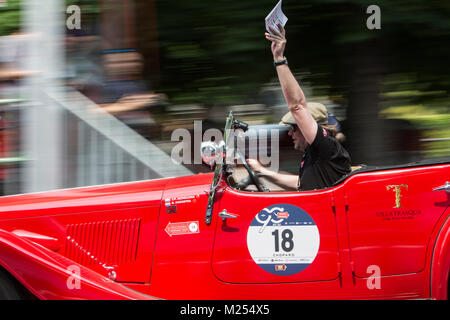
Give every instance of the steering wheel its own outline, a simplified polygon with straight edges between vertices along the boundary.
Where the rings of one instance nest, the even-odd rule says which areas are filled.
[[[264,192],[268,191],[260,181],[258,176],[255,172],[248,164],[245,158],[239,150],[236,150],[236,153],[238,157],[239,157],[248,173],[250,179],[244,179],[237,184],[242,186],[240,186],[240,188],[244,188],[250,184],[254,184],[258,190],[260,192]]]

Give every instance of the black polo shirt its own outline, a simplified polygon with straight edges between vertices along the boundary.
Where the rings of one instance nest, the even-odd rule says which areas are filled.
[[[299,191],[319,189],[330,187],[339,179],[343,176],[351,172],[351,161],[348,153],[338,141],[329,135],[327,131],[319,125],[316,137],[312,144],[307,147],[303,156],[299,171],[300,183],[298,189]]]

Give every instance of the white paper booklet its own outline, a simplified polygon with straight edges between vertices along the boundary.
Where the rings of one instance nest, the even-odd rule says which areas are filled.
[[[266,30],[270,33],[271,33],[269,26],[275,29],[276,30],[280,31],[277,25],[280,24],[284,27],[288,19],[283,13],[281,8],[282,4],[282,0],[280,0],[271,12],[266,16],[265,21]]]

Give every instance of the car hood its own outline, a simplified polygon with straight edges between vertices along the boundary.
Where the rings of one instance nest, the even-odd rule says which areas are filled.
[[[202,191],[212,180],[212,173],[210,174],[199,174],[190,176],[134,182],[75,188],[24,194],[0,197],[0,220],[13,219],[46,215],[88,212],[147,206],[159,206],[164,193],[167,188],[172,189],[182,188],[184,190],[190,190],[194,193]]]

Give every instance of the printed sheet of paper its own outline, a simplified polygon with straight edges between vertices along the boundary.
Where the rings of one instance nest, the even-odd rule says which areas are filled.
[[[282,4],[282,0],[280,0],[274,8],[267,16],[265,19],[266,30],[270,33],[271,33],[269,26],[275,29],[276,30],[280,31],[277,25],[280,24],[284,27],[288,19],[283,13],[281,8]]]

